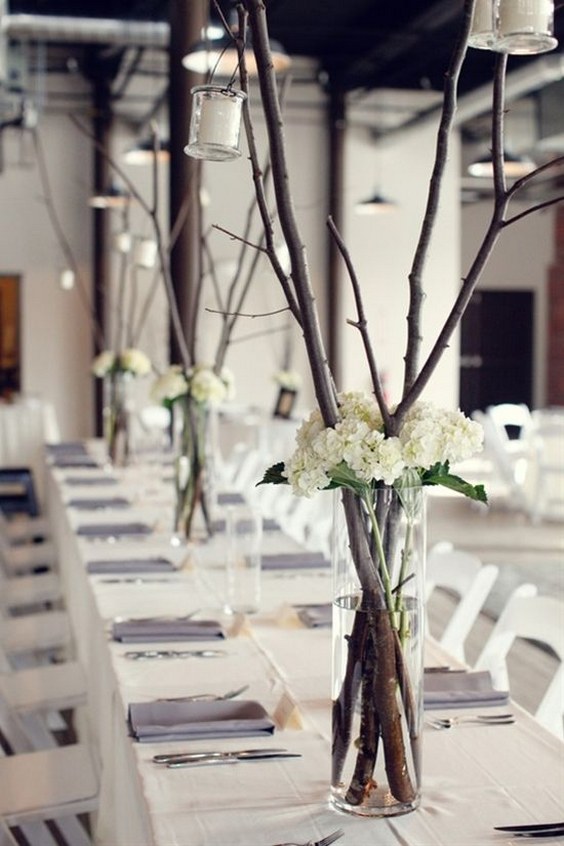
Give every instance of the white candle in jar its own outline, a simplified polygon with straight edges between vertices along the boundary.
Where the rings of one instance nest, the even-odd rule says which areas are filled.
[[[152,268],[155,263],[157,255],[157,246],[156,242],[150,239],[142,239],[137,243],[135,253],[135,263],[140,266],[147,268]]]
[[[228,147],[238,147],[240,124],[240,102],[233,96],[226,95],[217,97],[207,96],[202,97],[198,134],[200,143],[205,144],[210,144]]]
[[[552,0],[500,0],[499,9],[499,30],[501,36],[519,32],[536,33],[548,33],[552,31],[552,24],[554,5]]]
[[[114,243],[115,249],[119,252],[123,253],[127,253],[131,250],[132,244],[132,238],[131,233],[125,231],[115,233],[114,238]]]

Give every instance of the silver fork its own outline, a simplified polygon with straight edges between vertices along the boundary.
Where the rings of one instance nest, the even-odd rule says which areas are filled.
[[[507,725],[515,722],[514,714],[509,713],[504,714],[480,715],[461,715],[450,717],[438,718],[428,718],[428,723],[435,728],[440,729],[448,729],[461,724],[500,725]]]
[[[292,842],[277,844],[274,846],[329,846],[344,835],[343,829],[339,829],[319,840],[309,840],[306,842],[298,843]]]
[[[165,698],[159,698],[155,701],[163,702],[182,701],[221,701],[235,698],[248,689],[249,685],[245,685],[237,689],[231,690],[223,694],[199,694]]]

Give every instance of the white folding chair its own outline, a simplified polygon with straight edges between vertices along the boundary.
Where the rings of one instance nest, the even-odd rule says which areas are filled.
[[[438,640],[442,647],[459,660],[465,662],[465,642],[484,605],[486,599],[498,575],[499,568],[492,564],[483,564],[478,556],[453,547],[451,543],[438,543],[428,552],[426,570],[426,600],[430,597],[435,589],[441,589],[455,595],[456,605]]]
[[[49,605],[60,600],[62,596],[62,588],[60,580],[57,574],[49,572],[8,578],[4,573],[3,568],[0,563],[0,606],[7,612],[17,611],[21,612],[26,609],[33,610],[43,606]]]
[[[0,560],[7,575],[11,576],[32,573],[38,569],[48,569],[53,570],[57,569],[57,553],[55,545],[50,541],[12,545],[0,534]]]
[[[494,686],[499,689],[511,689],[507,665],[507,656],[516,638],[524,638],[550,647],[560,661],[559,665],[535,712],[535,717],[547,728],[560,737],[564,737],[564,602],[549,596],[538,596],[536,585],[526,583],[517,588],[511,595],[502,612],[475,665],[475,669],[490,670]]]
[[[534,412],[534,421],[530,436],[533,464],[534,485],[531,506],[531,519],[536,523],[543,517],[557,517],[561,519],[564,515],[564,413],[547,410]]]
[[[3,819],[0,819],[0,846],[18,846],[17,842],[9,828]]]
[[[59,846],[63,842],[69,846],[90,846],[91,840],[86,829],[76,815],[94,812],[98,803],[98,778],[89,748],[81,743],[35,751],[23,724],[0,694],[0,729],[7,754],[0,758],[0,818],[7,827],[20,829],[30,846]],[[46,821],[54,821],[62,838],[54,836]]]
[[[31,516],[24,514],[17,514],[9,520],[0,507],[0,535],[4,537],[10,544],[16,545],[20,543],[25,543],[39,539],[44,540],[50,536],[51,532],[49,518],[42,516]]]
[[[472,413],[473,419],[480,423],[484,432],[484,445],[485,453],[489,458],[504,492],[509,506],[518,509],[526,509],[528,505],[524,487],[527,474],[529,458],[529,446],[519,439],[514,441],[508,439],[507,434],[503,434],[490,415],[477,410]]]
[[[41,663],[47,655],[55,653],[69,646],[72,636],[70,622],[66,612],[57,610],[37,612],[14,617],[8,617],[0,606],[0,642],[12,666],[16,668],[23,662]]]
[[[11,666],[7,656],[0,643],[0,695],[25,724],[26,729],[35,749],[48,748],[57,744],[61,738],[60,734],[56,736],[53,732],[69,728],[68,716],[64,716],[65,712],[73,711],[87,702],[87,680],[83,669],[79,662],[74,661],[52,664],[46,664],[15,670]]]

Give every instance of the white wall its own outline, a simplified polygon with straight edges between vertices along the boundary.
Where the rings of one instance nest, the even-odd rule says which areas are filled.
[[[344,235],[366,296],[366,305],[378,362],[385,373],[391,402],[399,398],[402,383],[408,275],[421,223],[434,151],[434,130],[426,128],[377,147],[362,130],[350,129],[347,140]],[[64,261],[40,199],[41,190],[36,165],[23,170],[14,166],[20,136],[13,134],[6,170],[0,177],[0,194],[4,211],[0,240],[1,270],[23,274],[24,392],[41,395],[55,404],[63,438],[83,437],[92,433],[92,381],[89,374],[92,346],[89,322],[77,291],[61,292],[58,280]],[[290,179],[301,233],[306,246],[312,278],[322,312],[326,270],[327,158],[326,101],[320,89],[297,86],[288,98],[286,126]],[[41,117],[40,130],[45,143],[50,178],[62,223],[89,286],[91,213],[87,205],[91,176],[91,145],[63,115],[47,113]],[[432,243],[424,281],[427,297],[424,306],[423,356],[427,354],[455,296],[460,275],[460,211],[458,199],[459,140],[454,137],[436,234]],[[285,313],[239,320],[227,362],[236,375],[239,402],[271,409],[278,393],[272,377],[283,361]],[[212,200],[205,213],[206,222],[241,234],[252,194],[249,162],[244,149],[242,158],[232,163],[205,163],[204,182]],[[275,312],[285,307],[279,285],[264,261],[243,311],[252,315]],[[456,338],[424,395],[446,405],[457,405],[458,345]],[[140,343],[160,368],[166,363],[167,321],[164,294],[160,291]],[[370,388],[356,331],[343,325],[344,387]],[[378,187],[395,199],[399,207],[390,217],[366,218],[354,215],[354,203]],[[240,247],[224,233],[215,232],[210,236],[215,263],[227,283],[231,276],[222,270],[237,256]],[[199,325],[198,356],[204,360],[213,354],[219,316],[205,312]],[[306,376],[300,404],[307,409],[313,401],[299,330],[292,329],[294,349],[293,366]],[[150,174],[132,166],[127,171],[147,198],[150,194]],[[351,306],[349,281],[343,269],[344,319],[355,316]],[[116,155],[132,141],[130,130],[117,126]],[[260,149],[264,150],[264,129],[257,105],[252,106]],[[166,209],[166,168],[161,174],[163,216]],[[137,215],[133,227],[138,234],[146,227],[146,219]],[[146,271],[139,284],[146,293],[151,279]],[[119,229],[119,216],[112,217],[112,229]],[[379,173],[383,184],[374,185]],[[251,240],[258,238],[256,225]],[[208,297],[207,306],[216,307]]]
[[[391,402],[399,401],[402,391],[408,303],[408,279],[421,227],[433,163],[436,129],[427,124],[419,130],[393,136],[390,141],[377,146],[369,140],[367,133],[350,133],[347,170],[347,239],[366,297],[366,309],[377,360],[386,377],[386,384]],[[454,301],[460,278],[460,211],[458,194],[459,138],[454,134],[434,233],[423,278],[424,292],[421,365],[425,360]],[[458,393],[458,377],[457,368],[458,342],[455,336],[423,396],[445,406],[456,406]],[[362,389],[369,389],[366,371],[358,365],[363,359],[358,332],[350,327],[345,330],[344,349],[347,383]],[[359,216],[354,213],[354,203],[377,190],[397,203],[395,210],[373,216]],[[349,292],[345,316],[355,318]],[[374,184],[377,174],[379,184]]]

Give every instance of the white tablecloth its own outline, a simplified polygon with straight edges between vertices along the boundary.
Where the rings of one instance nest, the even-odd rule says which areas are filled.
[[[148,476],[135,469],[123,474],[123,483],[111,488],[111,495],[129,494],[133,503],[129,511],[110,514],[113,520],[149,519],[158,529],[147,540],[110,542],[77,539],[72,528],[84,522],[106,522],[110,517],[106,512],[83,513],[64,505],[81,490],[62,483],[72,472],[51,471],[50,502],[78,651],[91,683],[87,718],[83,726],[99,756],[101,785],[100,808],[95,826],[97,843],[103,846],[259,846],[318,837],[340,827],[344,829],[343,846],[491,846],[520,842],[492,831],[495,824],[564,819],[564,745],[516,707],[516,724],[491,728],[469,726],[449,731],[424,728],[423,800],[419,811],[392,819],[366,819],[337,813],[328,802],[330,767],[330,630],[303,628],[291,604],[330,599],[330,577],[326,571],[262,573],[262,612],[248,619],[241,630],[220,645],[228,654],[220,658],[130,661],[122,654],[132,646],[112,642],[109,631],[113,617],[180,614],[200,608],[200,616],[220,618],[229,626],[233,621],[222,616],[223,569],[220,543],[203,545],[196,556],[170,544],[167,530],[173,512],[169,492],[161,487],[162,470],[154,466]],[[152,755],[172,746],[176,751],[219,747],[218,741],[193,741],[170,744],[139,744],[127,737],[126,714],[128,703],[201,692],[223,692],[242,684],[250,685],[244,697],[257,700],[285,726],[275,732],[275,744],[301,753],[302,758],[220,767],[171,770],[154,765]],[[108,582],[109,577],[87,575],[85,565],[88,560],[154,554],[173,556],[183,569],[150,583]],[[273,550],[286,545],[282,537],[268,534],[264,543]],[[241,748],[241,739],[222,741],[221,748]],[[93,496],[91,487],[81,493]]]

